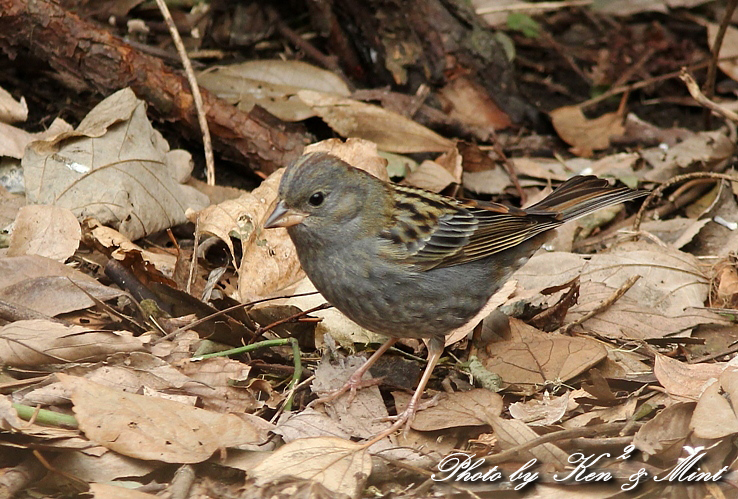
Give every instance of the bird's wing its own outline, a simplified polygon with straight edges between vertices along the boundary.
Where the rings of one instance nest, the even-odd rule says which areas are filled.
[[[386,256],[423,270],[460,264],[480,259],[513,247],[530,238],[563,223],[556,213],[544,211],[525,211],[495,203],[483,203],[472,201],[459,201],[419,189],[393,185],[394,214],[391,226],[380,234],[385,243],[382,247]]]

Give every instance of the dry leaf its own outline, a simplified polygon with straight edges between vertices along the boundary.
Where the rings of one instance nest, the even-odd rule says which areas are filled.
[[[667,462],[680,456],[683,451],[683,446],[691,433],[690,422],[696,403],[691,403],[677,403],[665,408],[652,419],[646,422],[639,430],[633,438],[633,444],[640,450],[650,455],[658,457]]]
[[[88,114],[74,132],[64,133],[51,140],[33,142],[27,149],[22,161],[27,197],[30,203],[56,205],[70,209],[78,218],[93,217],[112,226],[132,240],[186,221],[185,213],[186,209],[200,209],[208,204],[207,197],[190,187],[179,184],[175,179],[168,158],[169,146],[148,121],[144,102],[137,99],[130,89],[124,89],[105,99]]]
[[[317,437],[297,440],[287,444],[280,448],[252,470],[250,474],[259,486],[286,478],[294,478],[311,480],[319,483],[334,493],[354,497],[358,496],[372,471],[371,457],[362,445],[334,437]]]
[[[24,97],[21,97],[20,101],[15,101],[10,93],[0,86],[0,122],[5,123],[25,122],[28,116],[28,107]]]
[[[531,440],[538,438],[539,435],[524,423],[516,420],[508,420],[497,417],[491,417],[491,424],[498,439],[499,444],[502,449],[508,449],[525,443]],[[551,443],[545,443],[522,453],[528,460],[532,457],[536,458],[540,463],[545,463],[553,465],[558,470],[563,470],[568,464],[568,455],[558,447]]]
[[[510,118],[490,97],[489,91],[471,79],[463,76],[459,76],[452,79],[442,88],[437,92],[444,105],[444,110],[451,118],[467,125],[473,129],[477,129],[477,134],[481,140],[487,140],[494,131],[509,127],[512,123]]]
[[[738,417],[735,412],[738,394],[735,384],[738,374],[734,371],[726,371],[720,376],[720,380],[713,380],[701,395],[694,410],[690,424],[690,428],[694,431],[694,435],[699,438],[712,439],[724,438],[738,433]]]
[[[53,363],[102,360],[112,353],[139,350],[143,348],[144,340],[133,336],[129,331],[94,331],[81,326],[67,326],[60,323],[43,320],[23,320],[8,324],[0,328],[0,364],[30,367]]]
[[[569,401],[570,392],[566,391],[563,395],[552,399],[548,390],[543,393],[543,400],[532,399],[525,402],[515,402],[509,406],[510,415],[514,418],[522,421],[531,425],[540,426],[551,425],[561,420],[566,412]]]
[[[89,492],[92,496],[93,499],[154,499],[158,497],[157,495],[146,493],[131,489],[122,485],[120,486],[103,483],[89,483]]]
[[[18,213],[10,240],[7,256],[37,255],[64,262],[76,252],[81,238],[81,231],[79,223],[73,213],[65,208],[48,205],[29,205],[21,208]]]
[[[711,363],[689,364],[661,355],[657,355],[654,364],[654,373],[660,383],[667,391],[672,398],[688,401],[697,400],[711,381],[717,379],[727,367],[727,363]]]
[[[549,112],[552,123],[558,134],[564,141],[573,146],[572,151],[576,154],[582,156],[590,156],[593,151],[610,148],[610,138],[623,135],[625,129],[622,123],[623,117],[617,113],[606,113],[595,119],[590,119],[584,116],[579,106],[565,106]]]
[[[425,152],[445,152],[453,147],[453,142],[439,135],[427,128],[399,114],[374,105],[364,103],[341,97],[322,94],[312,91],[305,90],[298,92],[298,96],[318,114],[334,131],[345,137],[357,137],[375,142],[380,149],[390,152],[402,153]]]
[[[357,138],[348,138],[345,142],[339,139],[329,139],[306,146],[304,150],[304,154],[315,152],[325,152],[337,157],[352,166],[365,171],[386,182],[390,180],[387,169],[388,160],[378,155],[377,144],[368,140]]]
[[[255,104],[260,106],[284,121],[299,121],[315,116],[315,112],[296,95],[299,90],[311,90],[322,93],[342,95],[346,97],[350,95],[350,90],[341,78],[334,73],[301,61],[285,60],[254,60],[225,66],[214,66],[199,74],[197,78],[201,85],[221,98],[236,105],[240,109],[249,113]]]
[[[421,431],[433,431],[464,426],[477,426],[488,425],[491,417],[501,415],[503,408],[503,401],[501,396],[489,390],[481,388],[477,388],[469,391],[445,394],[439,399],[438,404],[418,412],[411,425],[414,430]],[[406,407],[409,397],[405,397],[404,402],[396,403],[398,413]]]
[[[109,482],[123,478],[141,477],[151,473],[164,465],[154,461],[144,461],[127,457],[111,451],[106,452],[99,456],[94,456],[78,451],[64,452],[51,462],[56,471],[71,475],[88,482]]]
[[[554,334],[546,334],[516,319],[510,318],[510,327],[512,339],[489,344],[485,350],[479,352],[479,357],[486,369],[501,375],[504,383],[516,385],[516,389],[524,393],[531,394],[545,387],[547,383],[556,384],[565,382],[590,368],[606,357],[607,353],[601,343],[584,337],[571,337]]]
[[[205,461],[219,448],[262,445],[268,440],[268,433],[272,426],[261,418],[249,415],[220,414],[192,407],[173,401],[123,392],[84,379],[63,374],[56,374],[71,395],[74,412],[80,428],[89,439],[123,455],[146,460],[157,460],[172,463],[193,463]]]

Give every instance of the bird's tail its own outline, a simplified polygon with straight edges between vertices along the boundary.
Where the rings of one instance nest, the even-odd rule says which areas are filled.
[[[575,176],[562,184],[548,196],[525,210],[530,214],[547,214],[556,213],[561,223],[573,220],[605,207],[641,197],[647,195],[650,191],[640,190],[635,190],[625,187],[618,188],[610,186],[607,180],[592,176]]]

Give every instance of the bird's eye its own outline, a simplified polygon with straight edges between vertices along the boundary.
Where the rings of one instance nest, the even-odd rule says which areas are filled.
[[[308,199],[309,204],[315,207],[319,206],[323,203],[325,195],[321,192],[316,192],[310,196],[309,201]]]

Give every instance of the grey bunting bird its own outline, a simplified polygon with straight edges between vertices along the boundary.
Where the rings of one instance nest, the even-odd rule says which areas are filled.
[[[454,199],[420,189],[387,183],[327,153],[318,152],[304,155],[286,169],[278,189],[278,203],[266,220],[264,228],[286,227],[305,273],[326,300],[358,325],[390,338],[349,379],[343,387],[324,400],[328,400],[371,383],[361,379],[373,363],[400,338],[422,338],[428,340],[428,362],[418,387],[404,411],[397,415],[387,435],[412,421],[427,383],[443,351],[445,335],[482,317],[477,317],[495,292],[523,265],[544,242],[552,229],[602,208],[643,196],[648,192],[611,187],[607,181],[593,176],[575,176],[562,184],[543,200],[524,210],[495,203]]]

